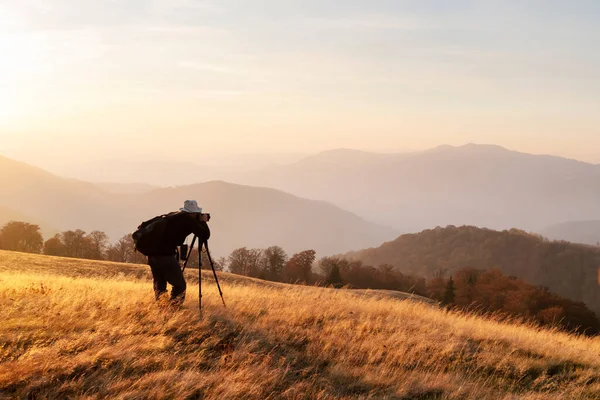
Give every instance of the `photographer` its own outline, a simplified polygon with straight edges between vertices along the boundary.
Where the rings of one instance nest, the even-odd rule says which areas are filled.
[[[172,285],[170,300],[172,305],[178,306],[182,305],[185,298],[186,288],[186,282],[180,267],[177,252],[177,247],[182,245],[189,234],[195,234],[202,244],[210,238],[210,230],[207,224],[211,215],[202,213],[202,208],[200,208],[195,200],[186,200],[179,212],[170,216],[166,222],[165,230],[162,242],[156,248],[152,255],[148,255],[148,263],[151,268],[154,284],[154,290],[157,301],[167,290],[167,283]]]

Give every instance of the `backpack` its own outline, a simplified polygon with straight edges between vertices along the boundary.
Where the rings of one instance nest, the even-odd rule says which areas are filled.
[[[137,229],[132,235],[136,250],[146,256],[153,255],[157,248],[164,246],[164,240],[165,238],[167,225],[170,218],[175,215],[179,214],[179,212],[173,212],[173,213],[157,216],[147,221],[142,222]]]

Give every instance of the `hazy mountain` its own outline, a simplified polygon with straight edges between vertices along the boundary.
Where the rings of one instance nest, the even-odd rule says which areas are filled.
[[[137,193],[146,193],[159,188],[159,186],[152,185],[144,183],[123,183],[105,182],[100,183],[95,183],[95,185],[109,192],[116,193],[130,194]]]
[[[76,164],[71,164],[52,169],[59,175],[93,182],[106,182],[111,182],[121,184],[142,183],[154,186],[173,186],[190,184],[217,179],[227,179],[235,170],[222,167],[203,166],[195,163],[179,161],[107,159],[109,160],[84,161]]]
[[[117,212],[120,203],[119,199],[100,188],[90,183],[69,179],[62,178],[35,167],[0,156],[0,204],[13,210],[46,221],[58,229],[70,229],[79,228],[89,231],[104,225],[106,221],[110,221]]]
[[[514,229],[509,231],[497,231],[466,226],[457,228],[452,226],[424,231],[420,233],[403,235],[378,247],[345,254],[347,258],[359,260],[369,265],[391,264],[403,273],[432,277],[436,271],[446,270],[449,276],[457,269],[467,267],[478,269],[499,269],[503,274],[520,278],[529,283],[548,287],[552,291],[569,298],[583,301],[597,313],[600,313],[600,292],[598,288],[598,269],[600,265],[600,248],[596,247],[566,242],[551,242],[538,236]]]
[[[47,222],[20,212],[15,211],[7,207],[0,205],[0,229],[7,223],[11,221],[18,221],[25,222],[38,225],[42,234],[46,237],[49,237],[55,234],[57,230],[49,225]]]
[[[33,218],[22,213],[9,209],[8,207],[0,206],[0,227],[10,221],[20,221],[32,223]]]
[[[122,184],[129,184],[133,182],[149,184],[155,186],[170,186],[185,185],[214,180],[221,180],[230,181],[249,171],[257,170],[276,165],[285,165],[302,159],[307,155],[292,153],[237,154],[225,155],[214,155],[207,149],[197,149],[198,157],[192,161],[180,160],[171,160],[136,158],[117,158],[94,160],[81,160],[67,161],[53,160],[48,169],[60,176],[92,182],[112,182]],[[182,146],[186,156],[193,154],[188,148]]]
[[[596,220],[594,221],[574,221],[553,225],[541,231],[541,234],[553,240],[566,240],[572,242],[594,245],[600,242],[600,220]]]
[[[277,190],[236,185],[223,182],[211,182],[187,186],[156,189],[145,193],[113,193],[89,183],[59,177],[28,165],[0,157],[0,205],[47,221],[59,229],[103,230],[114,239],[134,230],[140,222],[156,215],[175,210],[182,205],[185,199],[194,198],[212,215],[211,226],[213,233],[211,242],[216,254],[225,255],[236,247],[263,247],[276,244],[291,252],[311,248],[324,255],[375,245],[396,236],[395,231],[366,221],[351,213],[325,202],[302,199]]]
[[[198,199],[205,211],[212,213],[211,228],[213,232],[213,247],[221,253],[228,252],[237,247],[263,247],[278,244],[288,251],[296,251],[313,248],[321,255],[335,253],[342,249],[350,250],[366,242],[378,244],[395,236],[395,232],[390,229],[368,222],[353,214],[325,202],[302,199],[273,189],[244,186],[217,181],[175,188],[158,189],[143,196],[151,201],[136,201],[130,205],[131,217],[126,219],[127,223],[123,228],[133,226],[140,218],[145,218],[179,207],[183,199],[192,198]]]
[[[496,146],[470,144],[462,147],[442,146],[428,151],[400,154],[378,154],[344,149],[324,152],[284,167],[275,167],[245,176],[245,183],[277,188],[299,196],[325,200],[373,221],[389,225],[403,231],[417,231],[435,226],[467,224],[502,229],[513,227],[536,230],[561,221],[600,219],[600,166],[552,156],[539,156],[515,152]]]

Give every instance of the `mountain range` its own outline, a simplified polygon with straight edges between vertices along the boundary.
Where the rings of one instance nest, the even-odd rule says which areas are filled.
[[[222,176],[220,167],[202,168],[189,163],[122,161],[108,174],[101,173],[102,166],[89,162],[75,175],[111,179],[115,183],[96,183],[64,178],[41,169],[0,157],[0,171],[14,171],[0,177],[0,185],[5,189],[0,195],[0,205],[58,228],[103,229],[114,238],[132,230],[143,219],[179,206],[183,197],[197,197],[200,201],[218,188],[221,197],[206,197],[211,207],[229,215],[235,212],[219,207],[231,197],[239,200],[233,207],[244,209],[243,195],[253,186],[264,198],[260,204],[270,205],[259,210],[276,232],[284,232],[282,224],[268,217],[274,204],[289,204],[288,210],[293,216],[296,210],[311,210],[317,221],[312,230],[300,232],[299,224],[297,234],[275,234],[276,238],[290,238],[289,249],[314,243],[325,254],[376,245],[378,240],[389,240],[401,232],[417,232],[437,226],[470,225],[502,230],[516,227],[550,237],[592,244],[597,243],[598,229],[594,221],[600,220],[600,166],[560,157],[527,154],[508,150],[498,146],[469,144],[461,147],[443,146],[420,152],[386,154],[343,149],[327,151],[303,158],[299,161],[256,169],[229,171],[228,180],[238,185],[214,181]],[[322,227],[330,219],[341,227],[351,220],[356,228],[344,244],[334,226]],[[252,234],[252,240],[247,244],[270,242]],[[195,179],[209,183],[180,186]],[[162,187],[150,183],[150,176],[161,182]],[[327,230],[325,243],[316,239]],[[138,178],[140,183],[129,183]]]
[[[156,215],[172,211],[182,206],[184,200],[190,198],[197,199],[208,213],[212,214],[211,226],[212,232],[211,247],[216,255],[224,256],[237,247],[267,247],[273,245],[281,246],[290,253],[313,248],[320,256],[379,244],[398,235],[394,230],[366,221],[354,214],[322,201],[306,200],[274,189],[246,186],[217,181],[185,186],[153,189],[148,186],[149,191],[131,190],[128,194],[119,189],[110,191],[92,183],[60,177],[38,168],[0,156],[0,206],[14,211],[15,218],[25,215],[61,230],[76,229],[104,231],[114,240],[134,230],[139,223]]]
[[[327,151],[288,165],[273,167],[250,173],[241,179],[242,183],[276,188],[300,196],[328,201],[372,221],[390,226],[403,232],[416,232],[436,226],[468,224],[496,229],[509,229],[515,227],[533,231],[540,231],[549,226],[567,221],[600,219],[600,166],[554,156],[534,155],[511,151],[498,146],[468,144],[460,147],[442,146],[428,151],[398,154],[383,154],[344,149]]]

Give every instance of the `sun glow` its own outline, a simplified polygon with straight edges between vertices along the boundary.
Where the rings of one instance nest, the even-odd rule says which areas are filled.
[[[3,56],[0,65],[0,124],[3,125],[14,123],[14,119],[24,114],[27,102],[24,101],[35,84],[34,84],[36,73],[40,71],[42,67],[39,57],[41,47],[39,42],[33,37],[23,34],[2,34],[0,37],[0,52]]]

